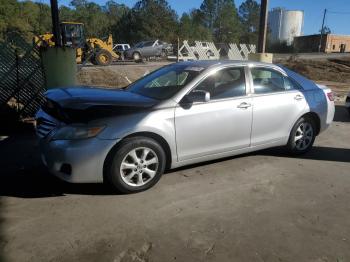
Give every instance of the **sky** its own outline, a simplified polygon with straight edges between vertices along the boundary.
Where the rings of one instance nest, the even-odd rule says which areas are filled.
[[[321,27],[324,8],[327,9],[326,21],[325,25],[331,29],[332,33],[339,34],[350,34],[350,0],[269,0],[269,9],[276,7],[283,7],[289,10],[300,10],[304,11],[304,21],[303,34],[311,34],[318,33]],[[177,12],[180,17],[183,12],[187,12],[194,8],[199,8],[203,0],[167,0],[173,9]],[[118,3],[123,3],[130,7],[131,7],[138,1],[134,0],[114,0]],[[69,5],[70,0],[58,0],[60,5]],[[101,5],[105,4],[108,0],[90,0]],[[235,0],[237,8],[244,0]],[[49,0],[38,0],[41,2],[49,2]]]

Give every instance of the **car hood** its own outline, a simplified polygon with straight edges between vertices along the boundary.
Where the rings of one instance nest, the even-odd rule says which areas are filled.
[[[50,90],[45,93],[46,97],[51,100],[57,102],[61,106],[67,108],[85,109],[92,106],[99,105],[124,106],[131,107],[140,107],[144,108],[153,106],[158,101],[144,96],[129,92],[121,89],[117,90],[113,89],[96,88],[84,87],[80,87],[76,88],[54,89]]]
[[[48,101],[43,108],[45,110],[52,114],[55,113],[54,117],[63,119],[64,117],[65,122],[86,122],[98,118],[110,116],[110,115],[123,114],[150,109],[158,103],[158,100],[153,99],[123,90],[115,90],[99,88],[83,87],[78,87],[74,88],[53,89],[46,92],[45,94]]]

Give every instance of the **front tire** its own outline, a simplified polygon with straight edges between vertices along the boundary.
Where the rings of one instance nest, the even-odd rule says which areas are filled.
[[[288,151],[292,154],[297,155],[303,154],[309,151],[312,147],[315,140],[316,134],[316,127],[315,123],[313,119],[309,117],[301,117],[295,124],[290,134],[289,140],[287,146]]]
[[[112,56],[110,52],[106,50],[102,49],[99,51],[98,51],[94,58],[97,64],[101,66],[107,66],[111,64],[112,60]]]
[[[111,153],[106,163],[106,180],[118,191],[122,193],[137,193],[148,189],[154,186],[160,179],[165,169],[166,163],[166,157],[163,148],[153,139],[145,137],[135,137],[131,138],[128,138],[121,142]]]
[[[141,62],[142,61],[142,57],[140,53],[138,52],[134,52],[132,56],[134,61],[137,62]]]

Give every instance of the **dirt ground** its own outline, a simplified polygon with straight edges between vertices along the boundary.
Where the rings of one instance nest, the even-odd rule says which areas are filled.
[[[306,155],[295,158],[287,156],[282,149],[273,149],[183,168],[165,174],[157,186],[148,191],[132,195],[116,195],[102,185],[95,184],[83,185],[73,185],[62,182],[48,174],[41,165],[37,143],[32,131],[21,133],[2,133],[0,143],[0,261],[108,261],[112,262],[181,261],[282,261],[341,262],[350,261],[350,141],[349,137],[350,119],[343,106],[337,106],[335,121],[331,128],[317,138],[314,149]]]

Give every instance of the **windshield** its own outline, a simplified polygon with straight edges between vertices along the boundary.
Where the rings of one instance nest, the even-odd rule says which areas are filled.
[[[137,48],[144,47],[142,46],[146,43],[144,42],[140,42],[138,43],[133,47]]]
[[[132,84],[127,88],[128,91],[159,100],[162,100],[170,98],[174,95],[193,79],[201,73],[205,68],[185,65],[174,64],[169,66],[164,67],[144,77]]]
[[[83,45],[84,37],[83,32],[83,28],[81,24],[62,24],[64,31],[64,36],[66,43],[66,44],[73,45],[80,47]]]

